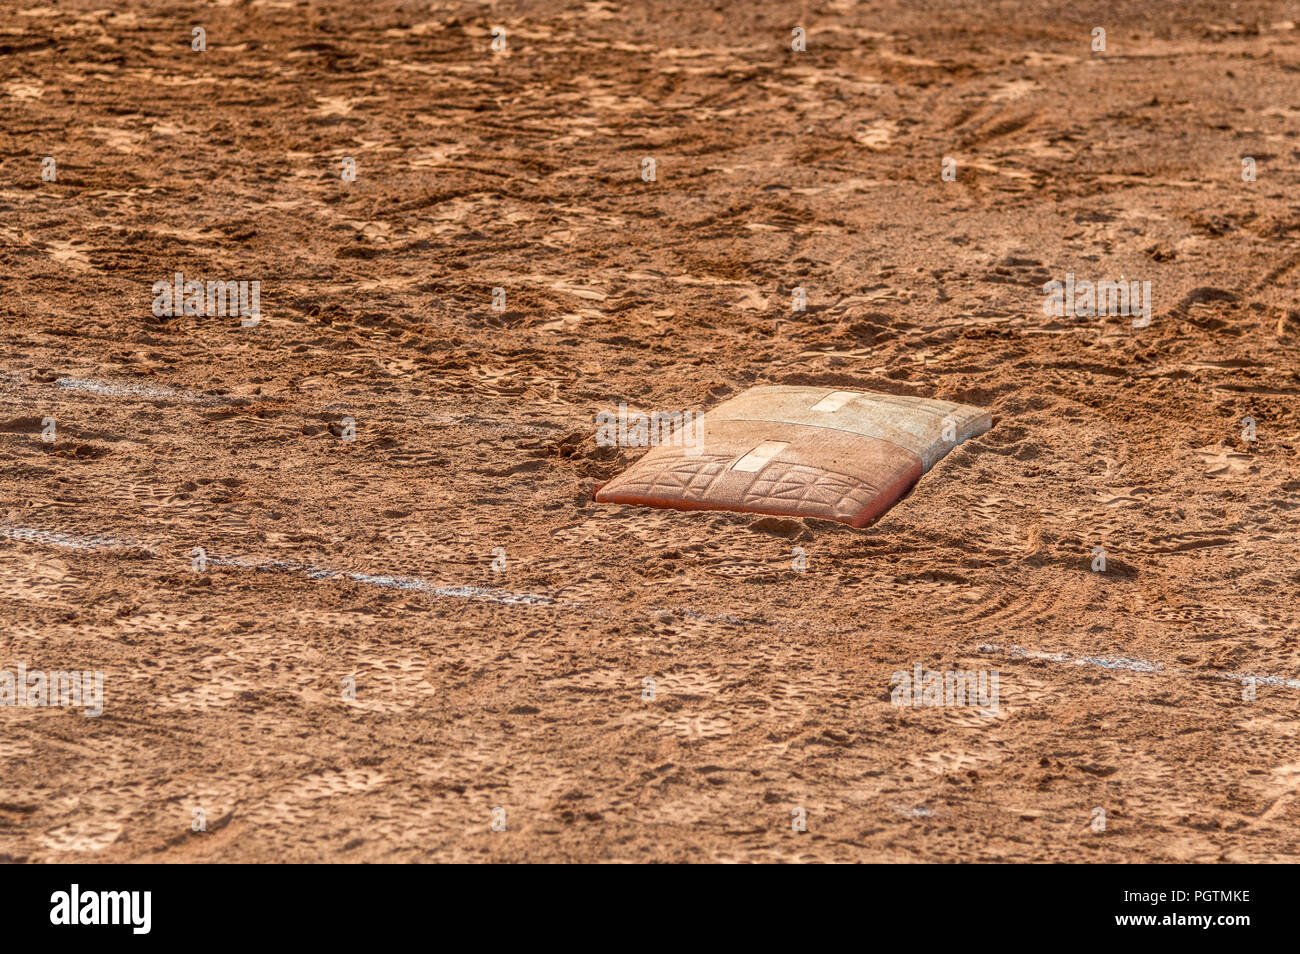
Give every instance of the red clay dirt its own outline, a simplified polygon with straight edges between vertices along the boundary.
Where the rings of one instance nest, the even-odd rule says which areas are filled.
[[[0,706],[0,858],[12,861],[1279,861],[1300,858],[1300,568],[1300,309],[1300,35],[1293,3],[748,4],[564,2],[105,4],[0,4],[0,668],[102,671],[104,712]],[[646,451],[596,445],[595,415],[616,409],[705,410],[756,385],[810,386],[937,398],[991,410],[997,426],[955,448],[893,509],[863,531],[828,521],[596,505],[591,494]],[[179,272],[195,280],[260,281],[261,319],[153,315],[154,284]],[[1153,320],[1045,315],[1044,284],[1068,279],[1150,281]],[[895,676],[922,670],[998,673],[999,706],[900,706]]]

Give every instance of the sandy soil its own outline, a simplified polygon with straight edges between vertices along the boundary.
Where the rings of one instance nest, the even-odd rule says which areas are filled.
[[[1300,857],[1300,568],[1300,305],[1300,40],[1291,3],[993,3],[580,3],[68,3],[31,7],[0,3],[0,668],[103,670],[104,715],[54,708],[0,708],[0,857],[8,860],[1273,861]],[[938,397],[992,408],[994,429],[954,451],[874,527],[593,505],[592,491],[642,452],[596,447],[594,415],[623,401],[641,409],[705,409],[755,383],[823,384]],[[151,286],[181,270],[188,278],[261,281],[261,324],[224,317],[154,317]],[[1151,281],[1154,319],[1044,317],[1042,283],[1067,277]],[[891,705],[891,674],[914,666],[999,673],[999,711]],[[807,28],[807,52],[791,51],[792,27]],[[207,52],[191,51],[191,27],[206,29]],[[791,312],[793,288],[807,288],[807,312]]]

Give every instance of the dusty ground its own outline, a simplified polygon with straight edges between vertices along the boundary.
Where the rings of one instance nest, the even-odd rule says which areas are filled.
[[[105,712],[0,707],[0,858],[21,861],[752,860],[1275,861],[1299,857],[1300,538],[1300,36],[1288,3],[966,3],[118,3],[2,3],[0,26],[0,668],[103,670]],[[959,400],[992,408],[994,430],[957,449],[870,529],[593,505],[592,489],[642,453],[595,447],[595,413],[616,408],[705,409],[755,383],[832,384]],[[179,270],[192,278],[261,280],[262,321],[152,315],[152,285]],[[891,706],[890,674],[914,666],[999,672],[999,712]],[[1154,319],[1044,317],[1042,283],[1066,276],[1151,281]],[[790,50],[792,27],[808,29],[807,52]],[[793,287],[807,288],[808,311],[791,313]],[[191,51],[191,27],[205,27],[208,51]]]

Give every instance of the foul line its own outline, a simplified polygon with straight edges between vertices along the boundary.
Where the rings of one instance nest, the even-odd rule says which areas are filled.
[[[1300,679],[1232,672],[1193,670],[1180,667],[1167,667],[1163,664],[1144,660],[1121,657],[1089,656],[1076,656],[1066,653],[1051,653],[1029,650],[1015,645],[1007,648],[985,643],[977,647],[980,653],[1005,652],[1013,658],[1034,659],[1079,666],[1085,666],[1142,673],[1156,673],[1211,677],[1238,682],[1252,681],[1258,684],[1300,689]]]
[[[296,561],[274,560],[258,561],[244,558],[212,556],[204,558],[207,565],[293,572],[314,580],[329,579],[343,579],[383,588],[416,591],[439,597],[457,598],[499,603],[505,605],[550,606],[580,605],[561,602],[542,594],[514,593],[498,589],[473,586],[442,586],[419,577],[398,576],[337,570]],[[120,549],[142,551],[158,556],[163,555],[154,547],[117,538],[98,536],[79,536],[32,528],[14,527],[0,527],[0,536],[13,540],[87,551]]]

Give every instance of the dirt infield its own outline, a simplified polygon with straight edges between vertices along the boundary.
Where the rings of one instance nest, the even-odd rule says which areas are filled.
[[[922,3],[289,3],[0,3],[0,669],[102,674],[102,715],[69,706],[0,705],[0,861],[1276,861],[1300,858],[1300,299],[1300,38],[1293,3]],[[594,504],[594,491],[645,451],[596,443],[598,413],[701,411],[757,384],[813,385],[932,397],[991,409],[993,429],[953,450],[874,526]],[[1049,313],[1052,283],[1149,282],[1150,314]],[[257,283],[257,315],[159,307],[179,271],[186,281]],[[928,695],[935,674],[968,674],[980,705]]]

